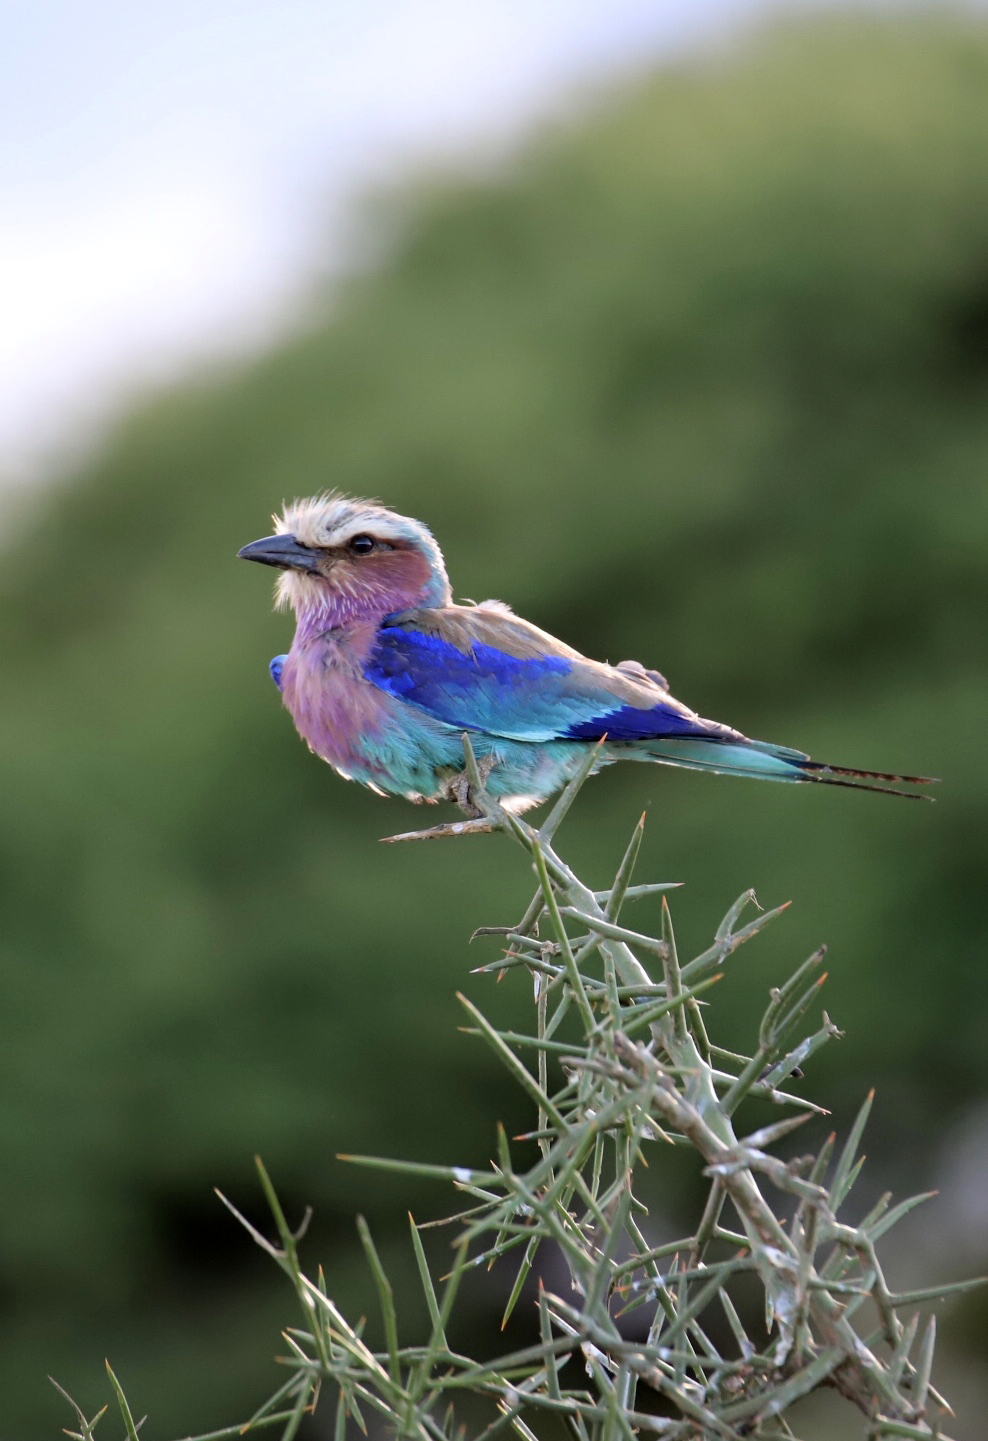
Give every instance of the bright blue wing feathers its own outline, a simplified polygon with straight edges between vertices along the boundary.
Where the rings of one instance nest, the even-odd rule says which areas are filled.
[[[284,664],[287,659],[287,654],[282,654],[274,657],[269,663],[269,671],[272,679],[280,692],[282,686],[282,672]]]
[[[699,718],[648,678],[589,661],[516,618],[454,608],[444,612],[430,612],[427,630],[410,617],[382,626],[364,668],[365,677],[383,691],[456,728],[535,743],[560,739],[629,741],[667,737],[735,738],[737,732]]]
[[[518,657],[477,641],[467,653],[440,636],[412,629],[384,626],[378,633],[377,644],[363,672],[378,688],[425,711],[441,721],[463,730],[482,731],[523,740],[549,740],[558,735],[560,684],[571,668],[567,659],[551,656]]]
[[[566,738],[596,740],[606,734],[611,741],[628,741],[680,736],[710,736],[712,727],[717,725],[684,713],[669,702],[669,697],[646,709],[626,704],[588,719],[571,724],[566,732]]]

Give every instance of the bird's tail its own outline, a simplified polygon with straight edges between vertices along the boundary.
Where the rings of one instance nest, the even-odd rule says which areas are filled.
[[[717,773],[786,782],[812,782],[875,791],[918,799],[931,799],[916,791],[902,787],[921,787],[935,783],[935,778],[894,774],[831,765],[815,761],[801,752],[769,743],[744,739],[706,739],[670,737],[652,739],[630,745],[625,753],[641,759]]]

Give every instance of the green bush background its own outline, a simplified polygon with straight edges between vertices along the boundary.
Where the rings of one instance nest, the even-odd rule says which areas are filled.
[[[0,788],[0,1436],[46,1436],[68,1419],[43,1377],[50,1370],[92,1410],[105,1398],[101,1359],[108,1353],[155,1437],[237,1421],[266,1391],[288,1296],[211,1197],[216,1183],[258,1215],[250,1156],[260,1151],[292,1206],[312,1201],[331,1285],[353,1311],[366,1291],[350,1213],[364,1208],[384,1242],[444,1200],[338,1164],[339,1149],[481,1163],[510,1099],[478,1043],[457,1033],[456,987],[501,1015],[525,1013],[528,985],[466,976],[492,953],[464,947],[474,925],[514,919],[529,883],[504,840],[384,849],[376,838],[432,817],[342,783],[305,751],[280,708],[265,663],[289,644],[290,622],[270,612],[267,574],[233,561],[283,498],[337,486],[426,519],[444,546],[457,595],[496,596],[594,656],[656,664],[699,712],[838,762],[943,775],[935,808],[822,788],[800,790],[637,767],[611,770],[587,789],[563,850],[602,880],[644,804],[650,816],[641,874],[686,882],[673,907],[683,949],[697,950],[740,890],[798,902],[723,984],[742,1040],[783,968],[826,938],[833,948],[827,1007],[848,1035],[813,1066],[813,1092],[843,1120],[871,1083],[880,1096],[870,1151],[878,1181],[926,1183],[949,1122],[985,1088],[986,624],[988,493],[988,31],[970,21],[928,19],[787,26],[625,87],[572,127],[548,127],[496,177],[418,184],[370,213],[384,263],[312,299],[294,337],[263,358],[148,399],[75,471],[20,518],[0,575]]]

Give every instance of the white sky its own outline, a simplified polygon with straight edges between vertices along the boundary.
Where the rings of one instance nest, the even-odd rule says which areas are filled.
[[[344,234],[348,205],[363,187],[440,155],[507,138],[586,83],[700,37],[725,34],[739,20],[767,9],[760,0],[168,0],[12,0],[0,17],[0,482],[31,481],[86,438],[139,386],[173,373],[193,358],[228,353],[272,334],[312,269],[332,258],[333,237]],[[782,0],[775,12],[804,8],[810,0]]]

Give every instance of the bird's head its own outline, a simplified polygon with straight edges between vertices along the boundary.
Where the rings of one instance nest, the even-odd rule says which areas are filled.
[[[287,504],[280,516],[274,516],[275,534],[247,545],[238,556],[280,569],[275,598],[279,607],[292,607],[298,616],[332,625],[377,617],[420,606],[440,606],[450,603],[450,589],[441,550],[425,525],[374,503],[331,493]]]

